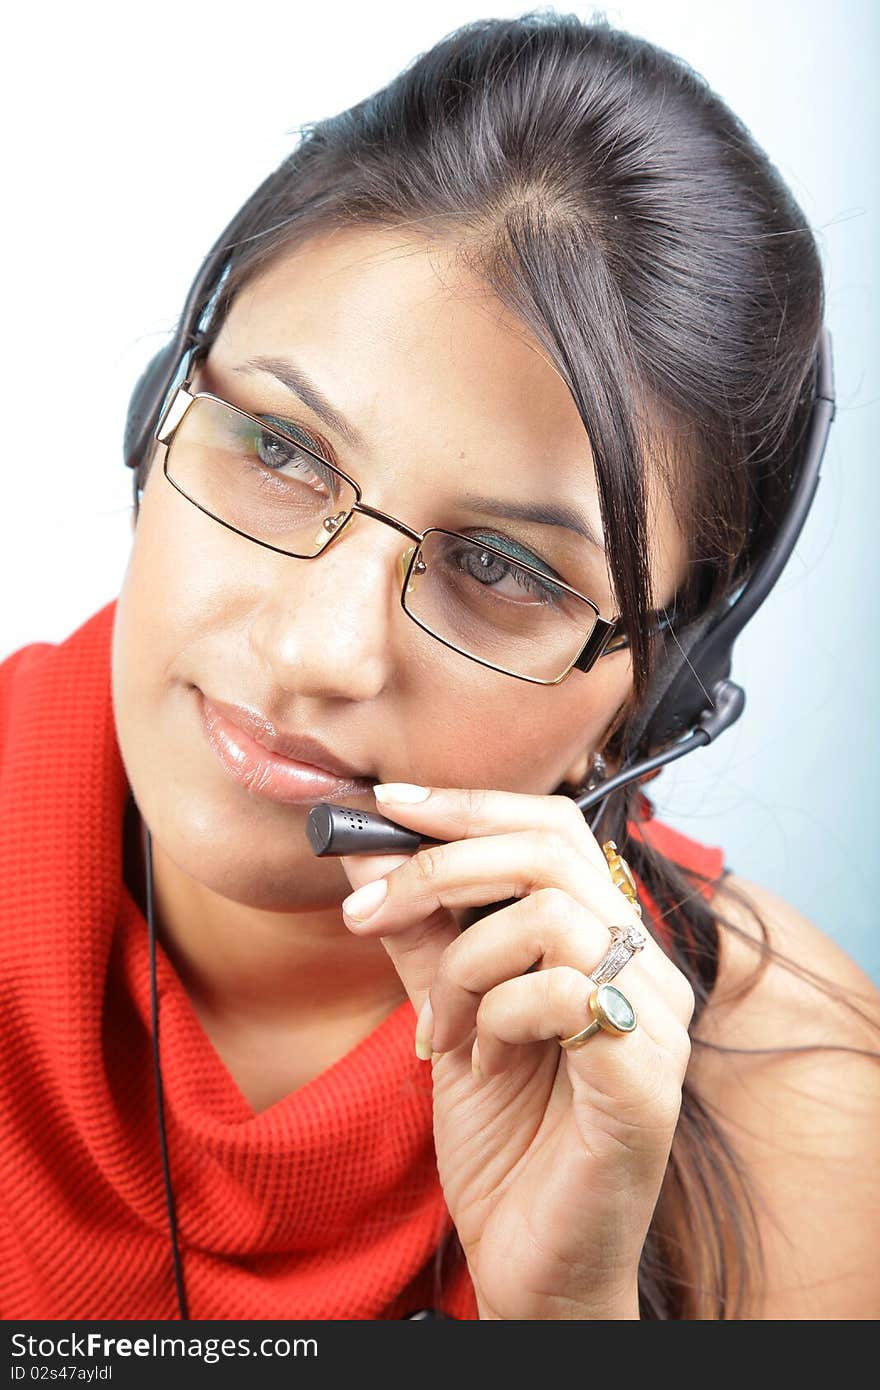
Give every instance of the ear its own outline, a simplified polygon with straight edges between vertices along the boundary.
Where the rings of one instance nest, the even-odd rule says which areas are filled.
[[[574,788],[581,788],[586,780],[594,751],[602,754],[606,763],[606,778],[610,779],[619,769],[621,760],[610,757],[606,750],[606,745],[630,713],[632,706],[632,698],[629,694],[616,710],[602,734],[596,739],[593,747],[585,750],[578,755],[569,766],[563,780],[564,784]]]
[[[586,779],[590,758],[590,752],[584,752],[567,768],[562,780],[563,784],[576,788],[582,786]]]
[[[559,786],[564,790],[564,794],[570,794],[581,790],[584,786],[591,768],[592,751],[589,750],[579,756],[569,767]],[[603,751],[603,755],[606,765],[606,771],[603,780],[607,780],[614,776],[619,768],[619,760],[609,758]]]

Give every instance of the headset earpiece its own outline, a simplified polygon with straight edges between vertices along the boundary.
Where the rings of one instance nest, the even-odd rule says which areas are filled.
[[[660,661],[630,743],[634,750],[653,752],[673,743],[698,725],[703,715],[714,712],[712,737],[737,719],[745,703],[744,693],[736,686],[738,698],[730,700],[725,693],[729,681],[734,641],[778,580],[801,534],[819,482],[821,464],[835,410],[830,332],[823,327],[819,337],[811,416],[807,429],[802,462],[788,508],[781,520],[772,548],[733,600],[678,632],[670,631],[666,640],[671,644]]]
[[[711,698],[710,693],[715,682],[729,675],[731,663],[729,647],[719,654],[711,648],[710,639],[704,640],[715,615],[709,613],[680,630],[668,630],[665,648],[659,659],[651,682],[630,732],[629,741],[631,749],[653,752],[665,746],[693,728]]]
[[[144,369],[133,390],[127,412],[123,444],[124,459],[128,466],[139,469],[148,454],[158,411],[175,374],[178,352],[176,339],[155,354]]]
[[[203,340],[221,289],[231,265],[230,252],[237,242],[242,213],[238,212],[205,258],[191,286],[176,330],[171,342],[157,352],[144,369],[134,388],[128,406],[123,442],[124,464],[135,471],[135,478],[148,457],[153,437],[158,424],[162,407],[188,353]]]

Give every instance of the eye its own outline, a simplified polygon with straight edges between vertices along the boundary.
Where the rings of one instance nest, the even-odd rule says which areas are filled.
[[[504,580],[508,580],[531,594],[541,602],[548,603],[563,596],[564,592],[551,582],[551,577],[560,578],[541,558],[504,535],[482,532],[472,537],[473,545],[456,547],[452,544],[450,559],[461,571],[485,588],[499,589]],[[509,563],[491,551],[479,549],[481,540],[511,555]],[[548,579],[544,581],[521,566],[519,562],[547,571]]]
[[[317,455],[320,459],[327,451],[320,441],[314,438],[301,426],[292,421],[262,413],[259,418],[265,420],[268,424],[301,443],[303,449],[308,451],[310,455]],[[282,458],[288,450],[297,457],[302,456],[295,446],[282,439],[267,433],[264,437],[266,444],[266,452],[269,457]]]
[[[254,425],[249,428],[247,446],[263,466],[282,476],[307,483],[328,497],[335,496],[338,491],[340,480],[332,468],[313,455],[320,455],[323,445],[300,426],[291,421],[272,416],[261,415],[269,426],[282,430],[286,434],[302,440],[302,449],[288,438],[282,438],[271,429],[261,430]]]

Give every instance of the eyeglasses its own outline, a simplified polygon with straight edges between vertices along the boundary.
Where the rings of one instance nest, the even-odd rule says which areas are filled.
[[[155,437],[166,448],[163,469],[168,481],[195,506],[226,528],[270,550],[302,559],[314,559],[340,537],[358,511],[391,526],[414,542],[402,551],[397,563],[402,610],[422,629],[454,651],[489,668],[518,679],[544,685],[559,685],[574,669],[588,672],[598,658],[629,645],[618,620],[605,620],[593,602],[553,572],[515,558],[503,547],[516,544],[495,536],[493,543],[435,526],[419,533],[390,515],[364,504],[357,482],[290,434],[208,392],[190,392],[192,370],[164,409]]]

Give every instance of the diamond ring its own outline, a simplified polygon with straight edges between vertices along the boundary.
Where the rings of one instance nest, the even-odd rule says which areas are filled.
[[[643,949],[647,939],[645,933],[637,926],[612,925],[609,929],[611,936],[611,945],[597,966],[588,973],[596,985],[612,980],[634,955]]]

